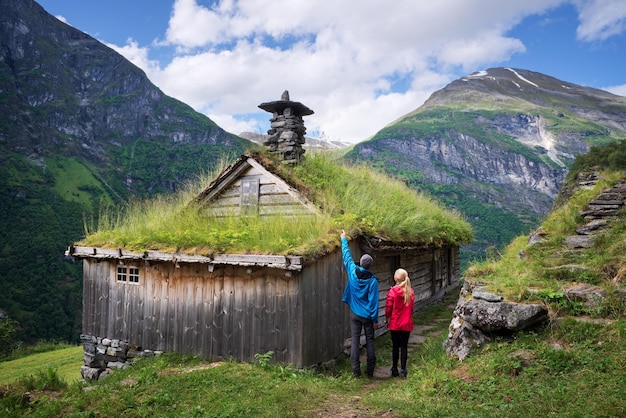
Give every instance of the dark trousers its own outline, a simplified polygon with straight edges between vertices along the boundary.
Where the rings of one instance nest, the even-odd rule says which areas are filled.
[[[401,369],[406,371],[408,352],[408,342],[410,334],[410,331],[398,331],[390,330],[392,342],[392,367],[397,369],[398,361],[400,358]]]
[[[374,324],[372,320],[358,316],[351,312],[350,318],[351,322],[351,362],[354,375],[357,376],[361,376],[360,361],[360,336],[363,329],[365,330],[367,359],[367,368],[366,372],[369,377],[373,376],[376,363],[374,333]]]

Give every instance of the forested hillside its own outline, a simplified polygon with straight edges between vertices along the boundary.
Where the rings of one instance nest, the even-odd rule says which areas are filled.
[[[63,260],[64,249],[84,235],[84,223],[96,218],[102,204],[122,205],[129,200],[159,193],[172,193],[188,180],[208,170],[221,159],[228,156],[237,156],[254,145],[248,141],[226,132],[208,118],[181,102],[165,95],[149,81],[143,72],[110,48],[50,15],[33,0],[0,0],[0,155],[0,281],[5,289],[0,294],[0,311],[17,322],[17,339],[27,342],[42,339],[77,341],[81,328],[81,266]]]

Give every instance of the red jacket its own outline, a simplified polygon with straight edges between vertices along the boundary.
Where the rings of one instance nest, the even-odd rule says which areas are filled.
[[[404,294],[402,288],[398,286],[394,286],[389,291],[387,295],[386,304],[385,315],[388,322],[388,329],[395,331],[412,331],[414,327],[413,319],[414,293],[412,289],[409,303],[408,305],[404,303]]]

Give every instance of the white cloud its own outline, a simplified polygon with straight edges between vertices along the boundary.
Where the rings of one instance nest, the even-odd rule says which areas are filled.
[[[584,41],[593,41],[604,40],[612,36],[623,33],[626,29],[626,3],[622,0],[576,0],[575,3],[579,12],[580,25],[577,29],[577,38]]]
[[[622,84],[624,85],[613,86],[602,88],[602,89],[610,92],[617,95],[624,96],[626,97],[626,84]]]
[[[329,138],[355,142],[367,138],[390,122],[419,107],[432,92],[458,77],[506,60],[525,51],[523,42],[506,34],[527,16],[543,13],[561,4],[566,0],[528,0],[521,2],[494,0],[440,0],[433,2],[398,0],[392,3],[383,3],[378,0],[316,0],[221,0],[204,7],[195,0],[175,0],[162,46],[168,45],[177,51],[173,59],[159,65],[148,58],[148,50],[141,48],[131,40],[117,50],[146,71],[151,80],[167,94],[177,98],[208,115],[226,130],[235,133],[242,131],[264,132],[270,116],[256,107],[262,102],[278,100],[284,89],[290,90],[292,100],[301,101],[316,113],[304,119],[309,132],[324,132]],[[612,10],[614,18],[621,2],[575,1],[581,15],[579,37],[602,36],[619,26],[620,18],[609,21],[591,17],[606,15],[592,8],[602,2],[602,10]]]
[[[236,118],[229,114],[207,114],[207,116],[221,127],[230,127],[227,131],[237,135],[244,132],[249,132],[265,134],[267,130],[259,121],[253,118]]]
[[[517,39],[503,37],[496,33],[486,33],[471,39],[460,39],[452,41],[446,44],[437,55],[439,62],[446,64],[459,66],[469,72],[485,63],[492,62],[507,61],[514,53],[521,53],[525,52],[525,47],[521,41]]]
[[[121,47],[107,42],[106,45],[113,49],[128,60],[138,67],[142,69],[147,73],[151,72],[158,71],[159,66],[158,62],[149,60],[148,57],[148,49],[146,48],[139,47],[138,43],[131,38],[127,40],[127,44]]]

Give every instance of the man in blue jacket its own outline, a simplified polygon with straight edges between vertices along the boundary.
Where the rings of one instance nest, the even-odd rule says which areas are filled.
[[[360,259],[360,266],[356,265],[353,259],[348,245],[348,241],[344,230],[342,230],[341,237],[343,262],[349,277],[341,300],[350,306],[351,334],[351,360],[354,377],[361,377],[361,372],[359,355],[360,351],[360,336],[363,328],[365,331],[367,359],[367,367],[366,372],[368,377],[373,378],[376,362],[374,336],[374,331],[378,326],[379,294],[377,278],[369,269],[373,261],[371,255],[365,254]]]

